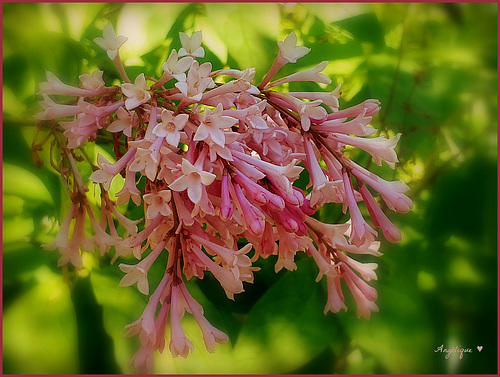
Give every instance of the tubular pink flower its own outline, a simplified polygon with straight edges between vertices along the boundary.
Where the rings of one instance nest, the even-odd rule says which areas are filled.
[[[105,88],[102,79],[102,71],[96,71],[91,75],[87,74],[79,76],[85,88],[85,89],[75,87],[65,84],[51,72],[46,71],[47,82],[40,83],[40,93],[48,95],[57,95],[72,96],[85,97],[96,96],[112,92],[116,88]]]
[[[325,132],[339,134],[353,134],[359,136],[370,136],[377,131],[373,128],[368,126],[371,121],[372,117],[368,116],[365,116],[366,110],[356,116],[356,118],[349,121],[344,121],[344,118],[342,118],[324,121],[318,124],[315,124],[312,126],[314,130],[321,132]]]
[[[313,189],[310,194],[310,205],[313,206],[317,204],[322,205],[328,201],[339,201],[338,186],[342,183],[338,180],[332,181],[328,179],[320,166],[313,149],[312,143],[310,139],[304,137],[304,149],[306,153],[306,162],[310,176],[310,179]]]
[[[251,180],[243,174],[238,171],[234,174],[234,178],[237,183],[246,190],[248,196],[249,196],[259,205],[265,205],[267,204],[272,211],[279,212],[283,211],[285,207],[285,203],[283,199],[279,196],[270,192],[263,187]]]
[[[351,161],[349,162],[353,167],[352,174],[360,180],[370,185],[374,189],[381,194],[384,201],[391,210],[406,213],[410,211],[413,206],[412,200],[402,193],[409,190],[408,186],[402,182],[398,181],[389,182],[384,180],[372,173],[362,168]]]
[[[313,242],[309,242],[309,246],[307,250],[310,253],[320,270],[316,279],[316,282],[319,282],[324,275],[328,277],[335,277],[337,274],[336,266],[332,260],[328,258],[326,258],[322,255],[320,253],[312,243]]]
[[[233,185],[235,198],[239,204],[242,210],[241,214],[245,220],[246,225],[248,229],[252,234],[257,236],[261,235],[264,231],[264,217],[261,211],[259,210],[249,202],[243,193],[241,187],[237,184]]]
[[[67,247],[69,243],[69,239],[70,225],[78,210],[75,203],[73,201],[63,221],[60,226],[59,230],[54,241],[49,244],[43,245],[44,249],[48,250],[52,250],[61,249]]]
[[[250,82],[245,79],[248,77],[243,76],[242,78],[235,80],[229,82],[214,88],[204,93],[201,99],[202,102],[205,102],[210,99],[227,94],[235,94],[233,93],[249,90],[251,86]]]
[[[212,67],[211,63],[204,63],[201,65],[196,61],[194,61],[189,70],[187,76],[186,81],[178,82],[174,85],[179,89],[182,94],[181,98],[172,95],[172,99],[186,99],[195,102],[200,101],[206,88],[213,88],[215,85],[214,81],[209,76]]]
[[[178,81],[185,81],[186,77],[185,73],[191,66],[194,59],[190,56],[179,59],[179,55],[175,49],[173,49],[170,54],[168,59],[162,66],[163,71],[165,72],[161,79],[160,82],[163,82],[159,86],[163,85],[167,80],[163,80],[165,75],[168,80],[168,77],[174,78]]]
[[[40,105],[45,109],[43,112],[35,114],[34,117],[40,120],[49,120],[76,115],[82,112],[82,111],[78,105],[66,105],[58,104],[51,99],[47,94],[43,93],[43,101],[40,101]]]
[[[324,310],[324,314],[327,314],[329,310],[334,313],[338,313],[341,310],[347,311],[347,307],[345,304],[340,281],[340,275],[336,274],[338,275],[332,276],[327,276],[327,280],[328,298],[327,303]]]
[[[285,166],[279,166],[255,157],[246,154],[238,151],[232,151],[233,155],[244,161],[249,164],[254,166],[267,175],[272,175],[276,180],[282,188],[289,192],[292,192],[292,188],[290,180],[295,180],[302,171],[304,169],[300,166],[296,166],[298,160],[295,159],[291,162]]]
[[[231,204],[229,188],[229,184],[230,178],[228,174],[224,174],[222,178],[221,187],[221,198],[220,215],[222,219],[226,221],[232,218],[233,213],[233,209]]]
[[[327,120],[341,119],[342,118],[346,119],[350,117],[356,117],[360,114],[364,113],[366,117],[367,116],[374,116],[379,112],[380,108],[380,101],[375,99],[370,99],[352,107],[340,110],[332,113],[328,115]]]
[[[271,96],[273,99],[277,98],[288,104],[288,106],[300,116],[301,120],[301,125],[304,131],[308,131],[311,124],[311,120],[314,120],[320,122],[327,117],[327,113],[325,109],[320,106],[323,100],[318,100],[307,102],[301,100],[287,93],[283,93],[273,92]]]
[[[89,91],[95,93],[92,95],[102,95],[107,93],[111,93],[117,90],[117,87],[105,87],[105,83],[103,79],[103,71],[96,70],[91,74],[83,74],[79,76],[79,78],[85,89]]]
[[[331,84],[331,79],[327,76],[320,72],[325,69],[328,64],[328,61],[324,61],[320,63],[309,69],[295,73],[277,80],[273,82],[269,83],[267,87],[272,87],[284,84],[285,83],[297,81],[311,81],[319,83],[327,84]]]
[[[125,174],[125,180],[123,188],[116,194],[117,200],[117,204],[119,205],[123,204],[128,203],[130,199],[138,206],[141,204],[141,193],[137,188],[135,178],[136,172],[130,170],[130,166],[127,166]]]
[[[337,110],[339,106],[340,88],[342,84],[338,84],[338,86],[331,92],[290,92],[286,93],[297,98],[313,100],[320,100],[326,105],[332,109]]]
[[[357,271],[365,281],[377,280],[377,276],[374,269],[377,269],[378,265],[377,263],[362,263],[353,259],[347,255],[343,253],[337,253],[338,258],[351,268]],[[376,291],[372,286],[366,289],[371,292],[370,297],[376,297]],[[358,281],[358,276],[353,280]]]
[[[145,295],[149,295],[149,285],[148,281],[147,274],[150,268],[155,261],[164,249],[165,247],[166,241],[161,241],[156,247],[148,256],[135,265],[130,265],[122,263],[118,266],[126,275],[120,280],[119,286],[130,286],[136,284],[139,291]]]
[[[296,46],[297,42],[297,37],[294,31],[286,37],[284,41],[278,42],[279,52],[278,56],[275,59],[269,71],[263,80],[258,86],[259,90],[265,88],[269,82],[282,67],[287,63],[294,63],[300,58],[307,54],[311,50],[304,46]]]
[[[113,163],[108,162],[101,154],[98,154],[97,161],[98,165],[101,169],[93,172],[89,178],[92,181],[98,183],[104,183],[104,187],[107,192],[110,188],[112,179],[124,169],[134,157],[136,152],[135,148],[130,148],[117,162]]]
[[[107,233],[103,228],[97,221],[94,216],[89,206],[86,207],[94,232],[94,235],[91,239],[92,241],[100,252],[101,256],[108,252],[111,246],[117,245],[121,240],[121,238],[117,236],[113,236]]]
[[[374,300],[370,300],[363,292],[354,282],[352,279],[353,273],[346,267],[342,265],[342,270],[343,276],[356,302],[357,306],[357,318],[363,317],[369,319],[371,315],[371,312],[378,312],[379,310],[378,306],[375,304]]]
[[[214,276],[220,283],[222,287],[225,291],[228,298],[234,299],[234,294],[240,293],[244,291],[242,281],[236,278],[233,273],[229,270],[224,268],[217,264],[198,248],[193,248],[193,250],[199,259],[205,266]]]
[[[190,312],[192,313],[201,329],[203,334],[203,337],[207,350],[211,353],[215,352],[215,343],[226,343],[229,339],[227,335],[210,324],[207,319],[203,315],[203,309],[199,303],[195,301],[193,297],[189,293],[185,285],[183,284],[179,286],[179,287],[185,301],[188,306]]]
[[[366,186],[362,184],[360,187],[360,192],[364,200],[371,217],[372,221],[374,225],[381,228],[383,232],[384,236],[389,242],[393,243],[401,241],[402,238],[401,233],[397,227],[389,220],[385,214],[381,209]]]
[[[367,151],[372,157],[378,166],[381,166],[381,160],[384,160],[393,170],[397,161],[397,156],[394,150],[400,138],[401,133],[398,133],[397,135],[387,140],[383,135],[375,138],[364,138],[356,137],[340,134],[333,134],[334,138],[342,143],[351,145]]]
[[[351,218],[351,228],[350,241],[354,244],[359,247],[364,244],[372,242],[377,234],[377,232],[370,227],[366,222],[363,217],[360,211],[354,198],[354,194],[353,190],[352,183],[346,171],[343,171],[343,179],[347,202]]]
[[[137,147],[136,150],[133,161],[129,165],[129,170],[133,172],[140,172],[147,177],[150,181],[154,181],[156,177],[157,173],[158,165],[158,161],[153,160],[152,152],[148,149]],[[133,143],[129,143],[130,146]]]

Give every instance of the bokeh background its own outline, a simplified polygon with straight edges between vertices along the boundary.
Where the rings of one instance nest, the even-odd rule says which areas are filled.
[[[277,50],[276,42],[293,30],[311,52],[295,64],[288,64],[280,75],[306,68],[326,59],[331,62],[326,71],[334,82],[325,89],[332,90],[339,82],[343,84],[341,107],[350,106],[369,98],[379,98],[383,108],[372,124],[384,135],[403,134],[398,147],[400,162],[396,170],[371,165],[371,169],[390,180],[399,179],[410,185],[415,208],[408,214],[390,217],[402,228],[403,242],[393,245],[383,242],[378,271],[379,311],[369,321],[356,319],[353,300],[345,313],[323,315],[326,298],[326,284],[314,282],[318,268],[307,258],[298,258],[298,271],[274,273],[274,258],[258,262],[262,270],[255,274],[257,280],[231,302],[212,278],[190,283],[189,289],[204,306],[208,319],[231,336],[228,345],[218,345],[215,355],[206,352],[200,333],[190,315],[182,322],[196,349],[186,360],[172,358],[168,351],[157,357],[155,373],[378,373],[390,374],[419,373],[497,373],[497,3],[384,3],[378,4],[344,3],[262,4],[229,3],[97,4],[3,3],[3,373],[131,373],[128,363],[139,343],[136,338],[124,338],[124,326],[138,318],[147,300],[133,287],[117,287],[123,273],[95,255],[88,257],[86,269],[70,277],[57,267],[58,253],[43,250],[41,244],[51,241],[68,199],[51,167],[35,168],[30,145],[37,130],[32,115],[39,111],[37,91],[47,69],[67,83],[78,85],[78,75],[102,69],[109,85],[117,76],[110,60],[92,41],[110,21],[129,40],[121,50],[130,78],[141,72],[157,77],[171,48],[179,48],[178,32],[203,31],[206,58],[218,69],[226,65],[236,68],[256,67],[258,82],[270,66]],[[455,354],[448,358],[435,350],[442,345],[446,348],[459,346],[473,350],[461,359]],[[325,222],[343,220],[338,207],[329,205],[318,213]],[[290,90],[325,90],[314,83],[290,84]],[[370,164],[368,154],[353,155],[364,165]]]

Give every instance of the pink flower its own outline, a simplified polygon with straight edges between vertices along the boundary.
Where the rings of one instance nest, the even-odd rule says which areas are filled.
[[[114,177],[122,171],[129,163],[134,157],[136,152],[135,148],[130,148],[117,162],[113,164],[107,161],[103,156],[99,154],[97,158],[98,164],[101,169],[93,172],[89,178],[92,181],[98,183],[103,183],[106,191],[110,189],[111,183]]]
[[[378,306],[375,303],[376,296],[374,297],[367,297],[367,293],[363,292],[353,280],[353,278],[355,275],[351,270],[344,265],[341,269],[342,269],[343,276],[356,302],[357,306],[357,318],[363,317],[369,319],[371,315],[371,312],[378,312],[379,310]]]
[[[381,160],[384,160],[393,170],[398,159],[394,149],[402,134],[400,133],[390,139],[386,139],[383,135],[375,138],[363,138],[339,134],[333,134],[334,139],[342,143],[351,145],[367,151],[373,158],[377,165],[381,166]]]
[[[146,216],[149,220],[158,216],[158,215],[167,216],[172,215],[172,210],[169,205],[171,198],[171,190],[160,190],[162,191],[148,193],[143,196],[146,207]]]
[[[327,84],[331,84],[331,79],[327,76],[320,72],[325,69],[328,64],[328,61],[324,61],[320,63],[309,69],[295,73],[277,80],[268,84],[268,87],[272,87],[295,81],[311,81],[319,83]]]
[[[127,110],[131,110],[146,102],[150,100],[151,95],[147,89],[146,81],[145,77],[143,73],[142,73],[136,77],[134,84],[130,83],[122,83],[121,87],[123,94],[128,97],[125,101],[125,106]]]
[[[173,113],[167,110],[163,110],[161,116],[162,122],[156,125],[153,130],[153,134],[159,137],[165,138],[166,142],[173,146],[177,147],[180,141],[181,136],[180,132],[184,127],[188,121],[189,115],[187,114],[179,114],[174,116]]]
[[[133,172],[140,172],[147,177],[150,181],[154,181],[157,174],[158,162],[153,160],[151,151],[145,148],[137,147],[137,149],[134,160],[132,162],[129,166],[129,170]],[[143,143],[138,143],[133,145],[143,145],[148,142]],[[132,145],[132,142],[128,144]]]
[[[402,193],[409,190],[408,186],[402,182],[398,181],[391,181],[393,182],[386,181],[351,161],[350,160],[349,164],[353,167],[352,174],[358,179],[370,185],[374,189],[381,194],[384,201],[391,210],[406,213],[410,211],[413,206],[412,200]]]
[[[321,132],[325,132],[339,134],[353,134],[359,136],[369,136],[375,133],[376,129],[368,126],[371,121],[372,117],[368,116],[365,116],[366,112],[366,108],[362,113],[358,114],[355,119],[347,121],[343,118],[336,119],[323,121],[321,123],[313,125],[314,130]],[[336,141],[335,136],[330,136],[330,140]]]
[[[363,113],[367,116],[374,116],[379,112],[380,108],[380,101],[375,99],[370,99],[352,107],[340,110],[332,113],[328,115],[327,119],[330,120],[342,118],[346,119],[349,117],[355,117]]]
[[[206,88],[211,88],[215,86],[214,81],[208,76],[211,71],[212,67],[211,63],[208,62],[201,65],[196,61],[194,61],[189,70],[187,76],[186,81],[178,82],[174,85],[179,89],[182,94],[182,98],[192,101],[200,101]],[[171,98],[178,99],[177,97],[173,96]]]
[[[77,105],[67,105],[59,104],[55,102],[46,94],[42,92],[43,100],[39,103],[45,110],[42,112],[34,115],[35,118],[41,120],[51,120],[53,119],[76,115],[82,112],[81,108]]]
[[[86,90],[96,93],[93,95],[99,95],[115,91],[118,89],[115,87],[108,87],[110,88],[105,87],[105,83],[103,79],[103,71],[96,70],[91,74],[83,74],[79,76],[79,78],[83,85]]]
[[[112,122],[107,128],[107,130],[114,133],[117,132],[123,132],[127,137],[132,137],[132,128],[138,124],[138,120],[134,113],[128,111],[121,107],[116,111],[116,114],[118,119]]]
[[[123,188],[116,194],[117,200],[117,204],[119,205],[123,204],[128,203],[130,199],[138,206],[141,204],[141,193],[137,188],[135,178],[136,172],[130,170],[130,166],[127,166],[125,174],[125,180]]]
[[[311,207],[317,204],[322,205],[327,202],[335,201],[339,201],[340,195],[339,197],[338,187],[341,183],[340,179],[333,181],[326,177],[326,176],[319,164],[318,160],[314,152],[310,139],[306,138],[304,140],[304,147],[306,154],[306,162],[310,176],[310,180],[313,188],[309,196]]]
[[[210,324],[207,320],[203,315],[203,310],[200,304],[195,301],[193,297],[188,293],[186,286],[183,284],[179,286],[179,287],[188,306],[191,313],[192,313],[201,329],[203,334],[203,337],[207,350],[212,353],[215,352],[215,343],[226,343],[229,339],[227,335]]]
[[[263,80],[258,86],[259,89],[267,88],[267,85],[269,82],[282,67],[287,63],[294,63],[300,58],[307,54],[310,50],[309,48],[302,46],[296,46],[297,42],[297,37],[294,31],[286,37],[284,41],[278,42],[279,52],[278,56],[275,59],[269,71]]]
[[[142,261],[135,265],[130,265],[121,263],[118,267],[126,274],[122,279],[119,284],[121,286],[130,286],[136,284],[139,291],[147,296],[149,293],[149,285],[147,275],[148,271],[152,265],[164,249],[166,242],[164,241],[159,243],[155,249],[145,258],[141,260]]]
[[[75,87],[65,84],[51,72],[46,71],[47,82],[40,83],[40,93],[48,95],[55,95],[76,96],[85,97],[96,96],[116,90],[113,88],[104,88],[104,81],[102,81],[102,71],[96,71],[91,75],[87,74],[79,76],[85,88],[85,89]]]
[[[368,210],[372,219],[373,224],[378,227],[382,228],[384,236],[388,241],[393,243],[401,241],[401,233],[397,227],[390,221],[381,209],[373,197],[369,190],[365,185],[361,185],[360,190]]]
[[[179,308],[180,301],[178,292],[179,288],[177,285],[173,285],[171,295],[170,325],[171,329],[171,338],[169,347],[171,352],[174,357],[181,356],[185,359],[188,355],[194,348],[192,342],[186,337],[180,322],[181,316],[179,315],[179,311],[184,309]]]
[[[358,207],[354,198],[354,194],[353,190],[352,183],[346,171],[343,172],[343,177],[345,192],[351,218],[351,226],[350,241],[359,247],[364,244],[372,242],[377,234],[377,232],[370,227],[366,222],[363,217]]]
[[[187,189],[188,196],[193,203],[199,203],[201,199],[203,187],[211,184],[215,179],[216,175],[202,170],[202,169],[191,164],[187,159],[183,158],[182,163],[182,175],[169,185],[170,189],[176,191],[183,191]]]
[[[336,275],[334,276],[327,276],[327,280],[328,298],[327,303],[324,310],[324,314],[327,314],[328,311],[335,313],[339,312],[341,310],[347,311],[347,307],[345,304],[340,281],[340,275]]]
[[[200,124],[193,139],[195,141],[203,141],[209,137],[216,144],[222,147],[225,145],[225,137],[223,129],[227,129],[236,123],[237,119],[223,115],[223,109],[220,103],[213,111],[205,107],[205,111],[199,115],[200,120]]]
[[[290,92],[286,93],[297,98],[313,100],[320,100],[331,109],[335,111],[338,109],[339,105],[340,90],[341,84],[337,84],[339,85],[331,92]]]

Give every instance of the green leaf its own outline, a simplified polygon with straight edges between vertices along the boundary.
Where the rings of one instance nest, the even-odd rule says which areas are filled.
[[[49,267],[40,267],[34,275],[38,284],[15,300],[3,314],[3,373],[40,374],[67,374],[78,373],[78,364],[76,344],[76,326],[73,308],[70,299],[68,289],[60,276],[50,272]]]
[[[321,297],[319,287],[315,280],[317,272],[317,267],[311,258],[305,258],[297,262],[298,271],[287,273],[272,286],[264,294],[251,310],[234,347],[234,359],[239,368],[240,373],[286,373],[298,368],[319,354],[330,342],[338,337],[340,332],[336,319],[323,315],[323,309],[326,302],[326,297]]]

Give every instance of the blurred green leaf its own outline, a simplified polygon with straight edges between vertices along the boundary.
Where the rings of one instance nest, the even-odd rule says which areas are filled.
[[[303,365],[322,351],[332,339],[338,339],[340,334],[338,323],[322,313],[325,303],[324,298],[319,295],[318,285],[314,280],[318,269],[310,259],[303,259],[297,263],[298,269],[292,273],[287,273],[266,291],[261,298],[250,311],[236,342],[234,350],[234,357],[241,371],[245,373],[256,373],[280,371],[291,371]]]

